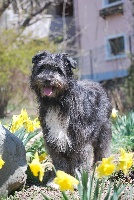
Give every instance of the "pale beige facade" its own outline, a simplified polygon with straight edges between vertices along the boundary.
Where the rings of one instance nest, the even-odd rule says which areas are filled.
[[[77,53],[80,55],[79,60],[80,71],[82,79],[89,78],[99,81],[111,79],[119,77],[127,76],[128,71],[127,71],[130,65],[130,54],[133,50],[132,48],[134,39],[133,32],[134,34],[133,27],[133,22],[134,20],[132,16],[132,6],[131,1],[127,0],[74,0],[75,17],[76,27],[77,32],[79,32],[79,42],[80,48]]]

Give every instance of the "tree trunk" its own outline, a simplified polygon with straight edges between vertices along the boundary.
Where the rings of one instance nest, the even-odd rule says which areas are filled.
[[[0,118],[2,118],[6,116],[7,105],[7,101],[3,101],[1,102],[0,100]]]

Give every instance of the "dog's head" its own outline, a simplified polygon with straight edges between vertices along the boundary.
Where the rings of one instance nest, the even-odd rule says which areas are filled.
[[[68,85],[68,81],[72,78],[73,75],[72,68],[76,68],[76,61],[75,61],[66,54],[65,53],[61,54],[52,54],[46,51],[43,51],[34,56],[32,60],[33,66],[31,78],[31,87],[37,94],[37,92],[40,93],[41,96],[45,96],[54,97],[58,94],[62,92]]]

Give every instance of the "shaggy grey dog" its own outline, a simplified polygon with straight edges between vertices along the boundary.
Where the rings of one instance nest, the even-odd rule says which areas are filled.
[[[111,105],[104,90],[99,83],[88,81],[78,81],[74,79],[72,68],[76,68],[76,62],[65,54],[52,54],[46,51],[39,53],[33,57],[33,67],[30,81],[32,90],[36,93],[38,105],[39,105],[39,117],[43,131],[45,146],[52,159],[54,165],[57,169],[62,170],[74,176],[76,170],[84,169],[89,171],[91,166],[92,151],[94,154],[94,163],[109,155],[111,136],[111,125],[109,120],[111,112]]]

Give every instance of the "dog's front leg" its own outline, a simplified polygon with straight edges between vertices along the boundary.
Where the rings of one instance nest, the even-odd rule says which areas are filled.
[[[88,143],[89,144],[86,144],[82,146],[81,147],[79,150],[71,154],[70,163],[71,174],[74,175],[77,173],[77,174],[82,172],[82,170],[88,171],[88,173],[89,173],[92,167],[93,159],[93,150],[92,145]]]
[[[51,156],[53,164],[56,170],[61,170],[65,172],[70,174],[70,165],[69,161],[67,157],[64,153],[59,153],[53,152],[53,154]]]

